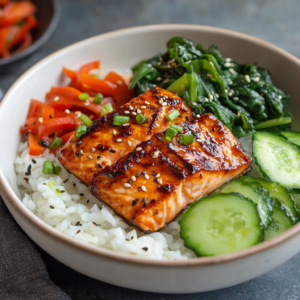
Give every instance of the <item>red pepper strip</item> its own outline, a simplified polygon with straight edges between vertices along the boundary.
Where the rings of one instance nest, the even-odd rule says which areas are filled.
[[[41,103],[40,104],[38,108],[37,115],[38,118],[41,117],[43,118],[43,122],[44,121],[54,118],[55,114],[55,111],[53,107],[52,106]]]
[[[81,93],[80,91],[71,87],[52,87],[50,91],[46,94],[46,101],[47,105],[53,106],[55,109],[59,110],[63,110],[67,108],[70,108],[74,106],[77,107],[81,107],[87,109],[91,111],[98,117],[99,117],[101,109],[101,105],[94,104],[91,99],[88,106],[86,106],[86,101],[82,101],[78,99],[78,95],[82,94]],[[54,101],[55,97],[59,97],[59,101]]]
[[[33,117],[37,117],[36,116],[39,106],[43,103],[39,101],[34,99],[31,99],[29,108],[27,116],[27,118]]]
[[[129,90],[127,85],[122,76],[114,72],[109,72],[105,79],[105,80],[117,85],[117,95],[116,93],[115,98],[117,101],[117,105],[120,106],[126,103],[132,99],[133,97],[133,90]]]
[[[2,11],[2,16],[0,19],[0,26],[8,26],[16,23],[29,16],[34,14],[36,11],[36,6],[32,3],[29,1],[19,1],[17,2],[11,2],[6,5]]]
[[[35,137],[32,133],[29,133],[28,137],[29,151],[29,155],[36,156],[40,155],[43,151],[43,147],[38,144],[38,142]]]
[[[75,129],[75,125],[74,120],[68,117],[64,117],[66,118],[59,118],[51,119],[47,121],[40,124],[38,130],[39,139],[48,141],[53,140],[48,136],[60,130],[73,130]]]
[[[25,125],[22,126],[20,132],[22,134],[24,134],[29,131],[34,135],[37,135],[38,133],[38,125],[40,124],[37,119],[38,118],[32,117],[30,117],[26,119]]]
[[[18,26],[19,28],[18,32],[16,33],[12,39],[8,44],[8,49],[10,49],[14,46],[18,44],[22,44],[23,45],[27,38],[26,38],[28,33],[34,28],[38,27],[38,23],[35,17],[33,16],[29,16],[29,17],[25,19],[25,23],[22,27]]]
[[[81,74],[88,73],[90,70],[95,69],[99,69],[100,67],[100,61],[95,61],[88,63],[81,66],[78,72],[79,76]]]
[[[66,111],[60,111],[56,110],[55,112],[55,116],[56,118],[69,117],[74,120],[74,123],[76,127],[81,126],[79,125],[83,125],[83,123],[77,115],[72,111],[68,114],[64,112]]]
[[[0,28],[0,56],[1,58],[4,54],[6,55],[8,53],[10,52],[8,51],[6,43],[7,39],[10,29],[11,28],[7,27],[5,28]]]
[[[76,72],[71,70],[64,67],[63,66],[63,71],[66,76],[72,80],[72,81],[77,79],[77,74]]]
[[[70,137],[74,135],[76,131],[72,131],[60,137],[62,140],[62,142],[63,144],[67,142],[70,138]]]
[[[105,80],[95,78],[87,74],[81,74],[80,76],[80,80],[83,85],[89,88],[91,88],[102,94],[106,96],[114,96],[118,94],[118,90],[117,85]]]
[[[0,0],[0,5],[4,6],[4,5],[8,4],[9,0]]]

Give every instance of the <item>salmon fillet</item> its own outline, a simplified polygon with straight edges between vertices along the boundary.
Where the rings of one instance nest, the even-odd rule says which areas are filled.
[[[90,187],[91,193],[103,201],[128,222],[144,231],[149,232],[157,231],[173,220],[180,212],[199,198],[212,192],[217,189],[223,184],[245,172],[251,163],[251,159],[244,151],[229,129],[224,126],[216,117],[210,114],[205,114],[199,119],[182,123],[183,132],[179,134],[170,142],[165,139],[165,133],[157,133],[148,141],[142,143],[132,152],[123,157],[116,163],[94,175]],[[187,145],[183,145],[179,143],[180,134],[194,134],[194,143]]]
[[[184,101],[174,94],[159,88],[155,88],[135,98],[129,102],[110,113],[101,117],[88,127],[87,133],[78,139],[74,135],[68,142],[58,149],[57,154],[57,158],[66,169],[77,177],[83,182],[88,185],[91,181],[94,173],[105,167],[113,164],[119,159],[134,149],[139,144],[143,141],[148,140],[156,133],[166,130],[172,124],[177,124],[186,120],[192,120],[192,113]],[[113,117],[117,115],[129,117],[129,122],[121,126],[113,125]],[[180,116],[171,122],[167,120],[166,116],[176,109],[180,112]],[[136,120],[137,114],[143,114],[146,119],[145,123],[139,125]]]

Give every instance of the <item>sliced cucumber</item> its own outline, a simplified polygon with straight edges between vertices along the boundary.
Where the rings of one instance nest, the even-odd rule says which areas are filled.
[[[263,232],[263,228],[260,226],[261,220],[255,203],[239,194],[234,193],[228,194],[217,194],[202,198],[187,209],[179,221],[180,227],[180,235],[187,247],[194,251],[197,256],[207,256],[224,254],[244,249],[256,244],[262,240]]]
[[[279,183],[289,189],[300,189],[300,150],[299,146],[290,143],[285,137],[275,133],[267,132],[257,132],[253,134],[253,156],[256,164],[259,166],[262,173],[266,178]]]
[[[230,182],[223,186],[217,193],[229,193],[234,192],[242,194],[245,197],[250,199],[255,202],[258,206],[258,210],[261,218],[261,224],[263,228],[267,228],[272,220],[271,215],[272,217],[272,201],[270,196],[268,192],[262,188],[258,183],[254,182],[245,182],[242,177]]]
[[[290,142],[299,146],[300,146],[300,133],[296,132],[285,131],[280,133],[287,138]]]
[[[289,193],[287,189],[278,183],[270,181],[264,178],[260,178],[248,177],[247,178],[246,176],[241,178],[246,182],[257,182],[262,188],[267,190],[270,194],[271,198],[275,199],[282,203],[286,208],[292,214],[295,224],[299,219],[299,211],[296,206],[295,202],[292,195]]]
[[[283,204],[276,200],[273,207],[273,210],[272,221],[268,228],[266,229],[265,234],[264,240],[268,240],[272,238],[277,236],[287,230],[294,225],[293,218],[293,217]]]
[[[295,202],[297,208],[300,213],[300,194],[293,194],[292,196]],[[300,219],[300,215],[299,213],[299,217]]]

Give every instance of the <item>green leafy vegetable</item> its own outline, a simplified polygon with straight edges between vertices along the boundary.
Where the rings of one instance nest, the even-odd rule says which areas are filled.
[[[285,111],[289,100],[289,96],[273,85],[270,73],[266,69],[259,67],[254,63],[248,63],[243,65],[237,64],[232,58],[224,58],[214,45],[207,49],[200,45],[194,46],[192,41],[179,37],[174,37],[167,42],[167,51],[135,65],[132,70],[134,75],[130,88],[135,88],[136,95],[158,86],[176,94],[180,96],[197,115],[209,112],[217,116],[238,138],[252,133],[264,124],[264,128],[270,124],[271,130],[289,130],[289,124],[286,118],[290,117]],[[284,118],[286,122],[277,121]]]

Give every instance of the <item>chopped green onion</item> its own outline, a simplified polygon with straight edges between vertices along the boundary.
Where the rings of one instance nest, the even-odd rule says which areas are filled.
[[[84,124],[84,125],[88,126],[94,122],[89,118],[89,117],[84,114],[82,114],[80,115],[80,119]]]
[[[194,139],[194,136],[191,134],[183,134],[180,136],[179,143],[182,144],[192,144]]]
[[[257,123],[254,127],[256,128],[254,129],[262,129],[277,126],[288,124],[290,124],[292,121],[291,117],[279,117],[281,118],[273,119]]]
[[[77,127],[76,131],[75,136],[79,138],[80,137],[85,134],[87,130],[87,126],[85,125],[81,125]]]
[[[97,93],[95,96],[94,100],[94,104],[101,104],[102,98],[103,100],[103,95],[101,93]]]
[[[174,129],[178,132],[182,132],[183,131],[183,127],[178,125],[171,124],[170,127],[170,128]]]
[[[57,188],[55,191],[55,195],[58,197],[62,197],[62,192]]]
[[[106,103],[103,107],[103,108],[105,112],[105,114],[109,113],[113,111],[113,107],[112,107],[111,103]]]
[[[173,129],[174,128],[170,128],[168,129],[167,130],[165,136],[168,141],[172,141],[173,139],[176,135],[178,133],[177,130]]]
[[[60,175],[59,174],[61,171],[63,169],[59,166],[55,166],[54,169],[53,173],[56,175]]]
[[[58,137],[54,137],[50,143],[48,147],[51,150],[55,149],[61,146],[62,144],[62,139]]]
[[[140,114],[136,116],[136,120],[139,125],[140,125],[146,122],[146,117],[145,119],[144,115]]]
[[[180,114],[181,113],[177,110],[173,110],[170,114],[165,117],[169,120],[167,121],[172,121],[176,119]]]
[[[45,174],[53,174],[54,166],[53,162],[49,160],[45,161],[43,165],[43,170],[41,171]]]
[[[88,99],[89,98],[89,94],[87,93],[82,93],[78,95],[79,100],[82,100],[83,101]]]
[[[56,183],[52,181],[48,181],[47,184],[52,190],[52,187],[56,186]]]
[[[120,126],[120,125],[128,123],[129,119],[129,117],[123,116],[115,115],[113,119],[113,125],[115,125]]]

